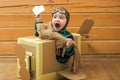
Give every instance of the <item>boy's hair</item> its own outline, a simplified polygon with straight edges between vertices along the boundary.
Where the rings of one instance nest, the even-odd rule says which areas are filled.
[[[52,17],[55,13],[59,12],[60,14],[64,14],[66,17],[67,21],[64,27],[66,27],[68,23],[70,18],[70,14],[69,13],[65,8],[61,7],[62,8],[57,8],[53,10],[52,15]]]

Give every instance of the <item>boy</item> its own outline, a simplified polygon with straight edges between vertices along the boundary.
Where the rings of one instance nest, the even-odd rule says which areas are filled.
[[[74,44],[73,46],[74,40],[73,35],[67,31],[66,32],[66,28],[68,24],[70,17],[69,12],[64,8],[58,8],[54,10],[53,9],[52,15],[52,19],[51,24],[54,30],[63,36],[67,38],[68,38],[67,41],[66,46],[66,50],[64,56],[62,56],[62,54],[63,48],[60,48],[57,54],[61,54],[60,55],[56,55],[56,58],[58,62],[63,64],[67,62],[70,58],[73,54],[74,56]],[[35,31],[35,36],[39,36],[38,32],[37,31],[36,24],[40,24],[43,23],[41,19],[41,16],[39,15],[37,16],[36,16]]]

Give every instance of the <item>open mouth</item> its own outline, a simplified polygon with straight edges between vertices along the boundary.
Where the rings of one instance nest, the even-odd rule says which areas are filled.
[[[59,23],[55,23],[55,27],[60,27],[60,24]]]

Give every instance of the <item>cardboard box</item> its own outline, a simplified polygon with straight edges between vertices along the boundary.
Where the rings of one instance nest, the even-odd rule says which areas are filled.
[[[56,58],[55,47],[55,41],[53,40],[42,40],[37,37],[31,36],[27,37],[18,38],[17,43],[23,45],[25,49],[26,53],[25,55],[27,55],[26,64],[27,65],[26,68],[31,74],[31,79],[34,80],[56,80],[60,78],[61,76],[56,73],[56,72],[64,69],[71,66],[72,61],[72,57],[69,62],[65,64],[61,64],[57,62]],[[75,39],[75,41],[79,48],[80,50],[80,35],[78,34],[73,34]],[[19,62],[18,65],[18,77],[20,77],[19,72],[19,68],[20,70]]]

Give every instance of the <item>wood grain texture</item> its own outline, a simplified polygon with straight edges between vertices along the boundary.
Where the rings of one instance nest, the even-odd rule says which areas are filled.
[[[120,1],[118,0],[105,0],[107,1],[101,0],[96,0],[98,1],[94,0],[91,1],[87,0],[56,0],[58,1],[52,0],[35,0],[35,1],[33,0],[29,1],[30,0],[25,0],[21,2],[20,0],[17,1],[13,0],[10,2],[7,0],[3,1],[1,1],[0,6],[0,12],[1,10],[0,14],[25,14],[29,13],[27,14],[32,14],[32,10],[33,6],[38,5],[44,4],[42,5],[44,5],[46,10],[45,9],[45,13],[51,13],[53,9],[57,8],[58,7],[63,7],[63,6],[69,10],[71,12],[77,13],[80,12],[92,12],[90,13],[97,12],[95,13],[100,12],[113,12],[117,13],[120,12]]]
[[[106,40],[104,41],[83,41],[81,45],[82,47],[81,52],[82,50],[82,54],[119,54],[120,52],[120,41],[118,40],[119,41],[111,40],[113,41]]]
[[[64,7],[70,12],[70,16],[71,15],[69,24],[67,30],[73,33],[77,33],[79,29],[80,26],[85,19],[90,18],[94,20],[94,26],[93,26],[91,31],[90,32],[90,37],[88,38],[82,36],[82,43],[83,49],[82,47],[83,54],[118,54],[120,53],[119,48],[120,32],[120,0],[90,0],[92,1],[86,0],[23,0],[25,1],[17,0],[10,0],[12,1],[6,0],[1,0],[0,3],[0,54],[15,54],[14,52],[15,44],[16,46],[16,41],[18,37],[31,36],[35,35],[34,34],[34,27],[35,17],[32,11],[33,6],[42,4],[44,5],[46,10],[41,14],[42,16],[42,18],[45,23],[51,21],[51,13],[53,10],[54,9],[58,7]],[[86,43],[91,44],[94,49],[94,51],[92,52],[88,50],[88,45],[86,45]],[[105,45],[105,47],[102,47],[102,45]],[[110,48],[113,47],[113,49]],[[108,42],[111,41],[113,42]],[[92,43],[93,41],[93,45]]]
[[[97,27],[99,28],[93,27],[90,32],[89,35],[89,37],[87,38],[83,36],[82,35],[82,40],[85,41],[85,40],[89,41],[100,40],[120,40],[120,35],[118,34],[120,34],[119,30],[120,32],[120,28],[118,27],[109,27],[111,28],[105,27],[106,28],[102,27]],[[29,27],[31,28],[27,27],[29,28],[9,28],[11,29],[7,28],[1,28],[0,31],[0,41],[12,41],[17,40],[17,38],[21,37],[30,36],[34,36],[34,27]],[[72,33],[77,33],[79,29],[79,27],[68,27],[67,30]]]
[[[82,72],[86,74],[87,76],[88,77],[84,80],[119,80],[120,78],[120,67],[119,69],[120,65],[120,55],[110,55],[112,56],[104,55],[100,56],[102,55],[97,56],[99,55],[82,55]],[[17,70],[17,61],[16,57],[8,57],[0,56],[0,71],[1,75],[0,76],[0,80],[20,80],[22,79],[18,79],[17,76],[18,71]],[[68,80],[64,78],[64,79],[61,80]]]
[[[11,41],[13,42],[7,41],[9,42],[0,42],[0,55],[15,55],[15,53],[16,41]]]
[[[101,27],[107,26],[105,27],[110,26],[108,27],[112,26],[116,26],[119,27],[120,25],[119,20],[120,22],[120,14],[118,13],[115,14],[111,13],[104,14],[100,13],[102,14],[97,13],[95,14],[83,13],[79,13],[75,14],[71,13],[71,15],[70,20],[68,25],[69,27],[73,27],[76,26],[76,27],[80,26],[80,25],[85,19],[89,18],[94,20],[94,26],[96,27],[100,26]],[[34,15],[0,15],[0,27],[29,27],[34,26],[35,19]],[[51,16],[52,18],[51,14],[42,14],[42,20],[46,23],[50,21],[51,21]]]
[[[89,41],[87,40],[93,40],[91,41],[98,40],[120,40],[120,34],[119,30],[120,32],[120,27],[113,27],[115,26],[111,27],[112,26],[108,27],[94,27],[94,25],[89,33],[89,37],[87,38],[84,36],[82,36],[82,40],[84,41],[85,40]],[[68,27],[67,29],[68,31],[73,33],[77,33],[79,29],[79,27]]]
[[[3,28],[1,29],[0,30],[0,41],[16,41],[17,39],[17,38],[21,37],[30,36],[34,36],[34,29],[32,28]]]
[[[82,47],[81,48],[81,52],[82,50],[81,54],[97,54],[95,55],[102,54],[120,54],[120,41],[114,41],[116,40],[111,41],[108,40],[104,41],[82,41],[81,45]],[[12,42],[8,41],[10,42],[0,42],[0,55],[6,55],[4,54],[9,55],[15,55],[15,53],[16,41]]]
[[[102,7],[93,6],[89,7],[87,6],[83,7],[85,6],[81,7],[83,6],[77,6],[73,5],[71,8],[69,5],[64,5],[65,8],[71,13],[99,13],[97,12],[102,13],[102,12],[105,13],[119,13],[120,11],[120,7],[118,6],[114,6],[116,7],[112,6],[114,7],[104,7],[100,6]],[[1,10],[0,14],[33,14],[32,10],[33,6],[22,6],[20,7],[10,7],[0,8],[0,12]],[[56,5],[54,6],[45,6],[45,10],[46,8],[45,12],[42,13],[51,13],[53,10],[54,9],[62,6],[60,5]]]

